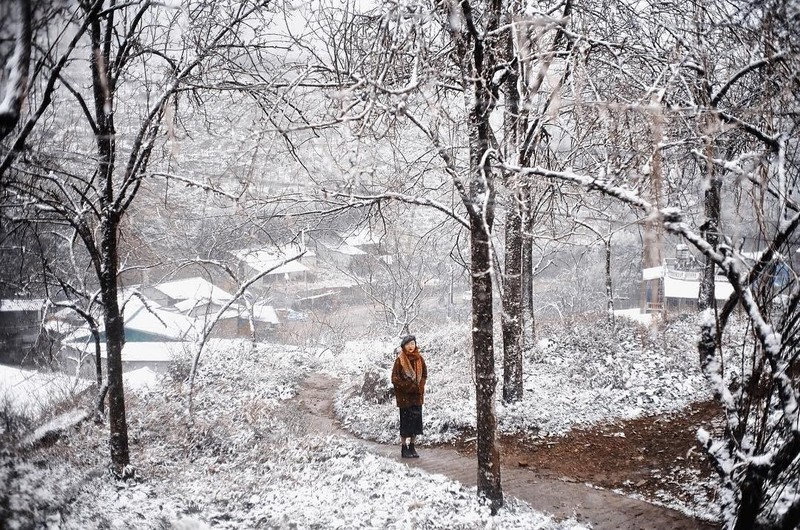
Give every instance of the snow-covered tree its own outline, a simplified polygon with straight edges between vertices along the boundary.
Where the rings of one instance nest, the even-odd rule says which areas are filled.
[[[22,221],[48,225],[75,236],[83,244],[100,296],[108,361],[110,440],[112,467],[122,477],[131,472],[122,376],[121,351],[125,341],[119,285],[121,230],[124,219],[146,180],[155,177],[150,169],[164,140],[164,132],[173,129],[182,94],[196,94],[216,87],[225,78],[226,64],[247,62],[248,52],[244,39],[254,46],[262,36],[253,35],[249,24],[268,21],[267,2],[198,2],[179,7],[155,3],[123,3],[100,1],[69,4],[50,22],[52,27],[66,25],[70,31],[57,33],[53,43],[36,42],[41,55],[35,79],[38,102],[29,105],[30,113],[6,138],[0,170],[4,185],[3,209],[23,213]],[[167,175],[194,186],[193,178]],[[52,120],[41,119],[52,103]]]

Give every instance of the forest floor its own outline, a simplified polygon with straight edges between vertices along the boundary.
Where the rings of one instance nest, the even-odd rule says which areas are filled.
[[[585,483],[658,503],[677,499],[689,506],[694,504],[698,497],[710,497],[714,495],[706,479],[713,475],[713,470],[697,444],[695,435],[699,426],[721,425],[721,410],[715,402],[696,403],[684,410],[670,414],[657,415],[572,430],[563,436],[536,438],[514,435],[503,435],[499,437],[503,465],[530,469],[538,474],[570,482]],[[465,435],[455,444],[460,453],[475,454],[475,436]]]

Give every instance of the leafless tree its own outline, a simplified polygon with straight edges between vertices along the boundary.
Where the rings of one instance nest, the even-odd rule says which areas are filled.
[[[640,113],[646,124],[656,114],[669,134],[683,134],[686,117],[695,117],[712,140],[700,140],[698,147],[679,150],[662,135],[650,136],[654,145],[647,176],[657,173],[669,184],[674,167],[682,161],[697,159],[706,176],[713,169],[722,186],[754,198],[748,206],[757,215],[760,238],[766,245],[753,265],[736,247],[737,227],[713,227],[713,235],[700,222],[693,225],[673,195],[661,195],[661,204],[650,198],[646,189],[634,190],[623,177],[636,175],[623,164],[612,165],[613,175],[606,171],[554,171],[541,167],[505,167],[508,171],[577,183],[642,210],[653,223],[689,242],[725,275],[735,292],[718,313],[713,306],[703,313],[698,344],[702,368],[725,412],[725,430],[718,440],[702,429],[697,436],[718,471],[723,493],[723,522],[727,528],[794,528],[800,521],[800,504],[795,493],[800,439],[798,417],[796,331],[798,300],[796,265],[792,258],[800,217],[793,195],[798,175],[795,135],[797,128],[796,116],[779,111],[797,104],[798,35],[787,4],[779,3],[769,9],[749,6],[696,5],[706,19],[702,34],[710,39],[705,50],[716,49],[716,61],[705,69],[694,58],[692,49],[682,49],[677,56],[681,66],[674,72],[665,60],[669,50],[655,47],[627,52],[653,58],[666,74],[638,95],[638,103],[628,104],[631,111]],[[721,359],[726,346],[723,338],[733,310],[738,304],[752,328],[752,344],[738,353],[744,381],[732,382]],[[664,5],[670,16],[651,21],[649,28],[673,35],[682,28],[678,11]],[[699,79],[709,97],[699,99],[686,85]],[[741,28],[737,38],[721,38],[715,33]],[[696,137],[689,132],[679,144],[691,146]],[[635,65],[619,56],[616,64],[624,69]],[[716,199],[705,197],[699,202],[714,205]],[[783,271],[781,282],[776,283],[774,271]],[[718,145],[737,145],[735,149],[717,149]],[[754,91],[751,84],[766,86],[766,90]],[[664,162],[659,172],[651,164]],[[683,77],[682,67],[694,72]],[[714,211],[705,219],[714,222]]]
[[[125,338],[119,294],[120,227],[145,179],[154,177],[148,170],[156,145],[161,141],[165,123],[169,128],[180,93],[190,90],[197,92],[203,88],[203,81],[217,74],[223,64],[245,48],[242,39],[245,22],[262,16],[265,2],[246,2],[229,9],[223,3],[205,2],[190,5],[187,12],[148,2],[137,4],[98,1],[77,4],[63,15],[72,26],[55,45],[45,49],[35,77],[39,101],[26,121],[20,121],[0,162],[0,175],[6,185],[6,208],[30,207],[36,214],[30,221],[58,226],[77,235],[89,258],[102,304],[108,362],[110,441],[112,468],[121,477],[131,473],[122,377],[121,353]],[[52,150],[53,142],[40,133],[36,137],[41,143],[30,142],[40,118],[54,100],[57,104],[57,116],[71,121],[71,126],[56,132],[68,141],[77,138],[79,145],[65,147],[69,153],[92,152],[92,156],[65,156]],[[88,73],[78,64],[68,63],[71,56],[82,52],[90,65]],[[81,134],[90,133],[94,146],[80,144]],[[176,178],[194,185],[193,179],[162,173],[162,178]],[[171,31],[176,23],[183,28],[179,35]],[[76,110],[68,117],[70,100]],[[92,83],[85,87],[87,73]]]

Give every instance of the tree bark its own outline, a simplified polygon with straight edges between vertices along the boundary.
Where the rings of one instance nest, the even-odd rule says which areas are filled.
[[[112,465],[116,474],[124,478],[129,472],[128,467],[130,462],[129,453],[121,355],[125,340],[124,321],[118,302],[117,270],[118,266],[117,235],[117,224],[113,218],[104,220],[102,228],[102,268],[100,278],[102,296],[105,309],[104,313],[106,332],[108,397],[109,406],[110,444]]]
[[[522,263],[522,271],[523,309],[522,313],[523,317],[523,327],[526,343],[531,345],[535,344],[537,335],[536,330],[536,324],[534,304],[534,287],[533,264],[533,250],[531,237],[527,234],[523,234]]]
[[[506,215],[505,256],[505,269],[503,279],[502,323],[504,352],[503,363],[503,399],[507,404],[519,401],[523,395],[523,366],[522,299],[522,221],[518,201],[515,196],[513,204],[509,205]]]
[[[478,470],[477,485],[479,494],[489,500],[492,514],[503,506],[499,454],[496,444],[495,388],[497,383],[494,367],[495,361],[493,339],[493,330],[492,263],[489,236],[484,228],[484,224],[478,220],[471,223],[472,317],[472,335],[476,380],[476,413]]]
[[[607,304],[607,318],[612,327],[615,325],[614,312],[613,291],[613,287],[611,271],[611,235],[604,241],[605,253],[605,276]]]
[[[98,188],[102,190],[101,199],[102,210],[100,214],[100,265],[99,278],[103,301],[106,334],[107,374],[110,434],[110,450],[113,471],[120,477],[124,478],[131,473],[123,381],[122,352],[125,342],[124,319],[118,303],[118,232],[120,216],[115,209],[114,173],[115,167],[115,137],[112,76],[109,71],[109,51],[113,11],[108,14],[107,31],[102,34],[100,14],[93,10],[88,15],[91,19],[90,32],[92,45],[90,62],[95,112],[96,138],[98,157]]]
[[[495,389],[497,384],[495,369],[493,321],[493,262],[491,240],[495,203],[494,176],[488,154],[490,139],[493,135],[489,120],[495,99],[491,92],[496,61],[495,52],[482,37],[497,30],[502,10],[502,2],[495,0],[488,2],[483,13],[484,26],[482,35],[477,30],[471,4],[465,0],[460,5],[467,33],[454,32],[461,63],[461,74],[466,88],[465,95],[468,118],[470,165],[469,200],[467,206],[470,222],[471,267],[472,279],[472,336],[476,382],[476,418],[478,467],[477,474],[478,495],[487,500],[493,515],[503,506],[499,453],[496,443]]]
[[[507,403],[517,402],[523,397],[523,348],[524,344],[523,323],[523,287],[522,283],[523,249],[522,194],[519,190],[520,183],[513,175],[505,174],[505,179],[510,197],[506,212],[505,239],[505,259],[502,297],[503,369],[503,400]],[[518,84],[520,76],[515,68],[508,68],[507,75],[503,88],[505,97],[504,130],[505,156],[509,159],[516,155],[518,163],[523,164],[520,142],[521,135],[519,130],[521,122]],[[505,56],[510,58],[515,56],[513,37],[513,15],[522,10],[516,1],[511,1],[507,7],[503,20],[504,24],[512,28],[504,33]]]
[[[704,196],[704,211],[705,217],[703,237],[713,248],[717,248],[719,241],[720,218],[721,206],[720,194],[721,182],[712,175]],[[706,256],[699,291],[698,307],[701,311],[715,306],[715,282],[716,264]],[[713,167],[708,170],[713,172]]]
[[[469,108],[470,164],[470,198],[471,202],[470,231],[472,286],[472,335],[476,380],[477,457],[478,461],[477,486],[479,495],[487,499],[494,515],[503,505],[499,453],[496,443],[495,389],[497,384],[495,369],[492,284],[493,262],[490,237],[494,219],[494,191],[492,187],[493,175],[487,154],[491,132],[489,121],[491,105],[491,95],[483,82],[473,82],[472,104]],[[483,46],[476,44],[474,69],[483,74],[482,53],[478,48]]]

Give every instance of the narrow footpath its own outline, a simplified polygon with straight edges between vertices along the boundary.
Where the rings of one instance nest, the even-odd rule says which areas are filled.
[[[625,530],[666,530],[715,529],[714,525],[693,519],[677,511],[583,484],[565,481],[539,475],[532,469],[523,469],[502,465],[503,494],[522,499],[538,510],[550,514],[559,519],[573,517],[594,529]],[[421,459],[400,459],[399,447],[394,445],[389,446],[359,439],[339,427],[334,418],[333,401],[337,386],[336,380],[324,374],[313,373],[300,385],[299,400],[306,412],[308,431],[325,435],[334,434],[357,440],[374,453],[432,473],[437,473],[458,481],[467,486],[476,486],[477,464],[476,459],[458,453],[455,449],[443,448],[420,448]]]

